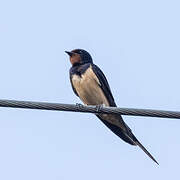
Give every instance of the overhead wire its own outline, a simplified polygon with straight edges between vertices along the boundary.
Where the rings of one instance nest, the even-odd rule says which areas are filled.
[[[113,107],[109,107],[101,105],[93,106],[89,105],[75,104],[70,104],[54,103],[44,102],[26,101],[12,100],[0,99],[0,107],[19,108],[30,109],[43,110],[62,111],[76,112],[87,113],[97,113],[116,114],[134,116],[141,116],[154,117],[165,118],[180,119],[180,111],[167,111],[163,110],[143,109],[127,108]]]

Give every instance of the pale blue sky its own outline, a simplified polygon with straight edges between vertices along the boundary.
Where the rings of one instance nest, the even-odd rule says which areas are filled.
[[[117,104],[121,107],[148,108],[170,110],[180,110],[180,87],[179,82],[180,50],[180,5],[179,1],[162,1],[158,0],[144,1],[121,1],[117,0],[105,1],[92,1],[72,0],[60,1],[54,0],[50,1],[30,0],[32,1],[7,0],[0,2],[0,78],[1,85],[0,99],[30,100],[66,103],[77,103],[81,101],[73,94],[69,80],[69,73],[70,63],[64,51],[76,48],[83,48],[89,51],[93,57],[95,63],[103,70],[107,77]],[[125,120],[142,143],[155,157],[159,161],[160,167],[151,161],[138,147],[133,147],[125,143],[108,130],[94,115],[89,114],[16,109],[0,108],[0,179],[7,180],[42,180],[67,180],[71,179],[80,180],[105,179],[144,179],[148,180],[157,179],[179,179],[180,145],[180,121],[176,120],[140,117],[132,117],[124,116]]]

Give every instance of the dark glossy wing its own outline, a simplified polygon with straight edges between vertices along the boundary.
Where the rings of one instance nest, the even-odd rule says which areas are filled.
[[[105,120],[104,119],[100,114],[95,115],[113,132],[118,136],[124,140],[126,142],[132,145],[135,145],[132,138],[131,138],[126,135],[125,134],[124,128],[126,129],[126,133],[129,133],[131,136],[131,131],[130,129],[123,120],[121,116],[122,115],[115,115],[116,117],[120,122],[120,123],[123,127],[121,128],[117,126],[112,124]],[[98,66],[94,65],[92,65],[93,72],[95,73],[98,78],[99,82],[100,82],[100,86],[106,97],[110,105],[111,106],[116,107],[116,105],[113,96],[111,92],[110,87],[105,76]],[[112,116],[108,117],[111,118],[111,117]]]
[[[121,116],[122,115],[116,115],[120,122],[123,123],[124,123],[124,127],[126,127],[126,131],[122,130],[122,128],[116,126],[110,123],[103,119],[103,117],[99,114],[97,115],[96,115],[108,128],[118,136],[124,140],[126,142],[132,145],[138,145],[152,160],[158,164],[158,163],[155,159],[146,149],[137,139],[134,135],[131,130],[126,124],[123,120]],[[101,85],[102,86],[100,86],[109,102],[110,106],[116,106],[115,102],[110,89],[109,85],[105,76],[98,66],[94,65],[92,65],[93,70],[96,75],[97,76],[99,81]]]
[[[110,89],[110,87],[107,80],[105,76],[99,67],[93,64],[92,63],[92,67],[93,71],[96,75],[100,83],[100,86],[106,97],[110,105],[111,106],[115,107],[116,106],[112,93]]]

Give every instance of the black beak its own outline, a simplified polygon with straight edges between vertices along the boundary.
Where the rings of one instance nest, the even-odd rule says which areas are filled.
[[[66,53],[71,57],[73,54],[73,52],[67,51],[64,52]]]

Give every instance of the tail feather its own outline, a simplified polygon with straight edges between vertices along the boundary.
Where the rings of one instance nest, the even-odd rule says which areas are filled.
[[[122,129],[115,125],[108,122],[109,121],[104,120],[99,116],[97,116],[110,130],[123,140],[127,143],[132,145],[136,145],[132,139],[133,138],[131,138],[125,134],[122,130]]]
[[[131,131],[129,132],[128,133],[127,137],[131,138],[133,140],[134,144],[135,145],[139,146],[146,154],[147,155],[148,155],[150,159],[151,159],[156,163],[159,165],[159,164],[156,160],[146,148],[140,143]],[[126,133],[125,134],[126,136]]]
[[[96,115],[110,130],[123,140],[127,143],[131,144],[132,145],[139,146],[153,161],[159,165],[159,164],[156,160],[148,151],[138,140],[134,135],[131,130],[124,121],[124,124],[126,128],[126,132],[119,127],[115,125],[110,123],[102,118],[101,116],[97,115]],[[121,119],[119,120],[122,120],[122,117],[120,117]]]
[[[149,157],[151,159],[156,163],[159,165],[159,164],[156,160],[151,154],[138,140],[132,132],[131,129],[129,133],[131,133],[127,135],[130,136],[133,140],[133,141],[135,144],[136,145],[140,147]]]
[[[135,145],[137,145],[150,157],[153,161],[159,165],[159,164],[156,160],[147,150],[138,140],[134,142],[137,144]]]

